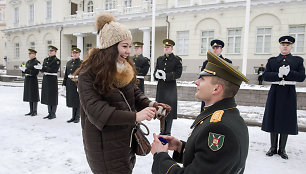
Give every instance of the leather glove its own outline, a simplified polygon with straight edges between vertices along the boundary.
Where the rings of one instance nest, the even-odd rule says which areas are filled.
[[[24,72],[25,72],[26,67],[20,66],[19,69]]]
[[[40,64],[36,64],[38,65],[34,65],[34,68],[40,70],[42,69],[42,65]]]
[[[155,102],[153,105],[153,107],[155,107],[157,111],[157,113],[156,111],[157,114],[160,109],[160,113],[165,116],[167,116],[171,110],[171,106],[167,105],[167,104]],[[158,119],[158,117],[159,117],[156,113]],[[159,108],[162,107],[162,109]]]
[[[290,70],[290,66],[288,65],[284,67],[283,70],[283,75],[287,76],[289,74]]]

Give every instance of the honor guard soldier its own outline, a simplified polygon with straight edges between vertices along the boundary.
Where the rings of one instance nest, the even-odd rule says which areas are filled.
[[[263,79],[263,77],[262,76],[265,70],[265,68],[262,63],[261,65],[258,69],[257,73],[258,75],[258,79],[259,85],[262,85]]]
[[[205,101],[205,106],[204,110],[195,120],[191,127],[192,131],[186,143],[171,136],[153,134],[154,140],[152,144],[151,152],[154,156],[153,157],[152,173],[155,174],[202,174],[206,173],[221,174],[240,174],[244,173],[245,166],[248,153],[249,143],[249,138],[248,129],[237,107],[234,97],[238,91],[242,81],[248,82],[248,79],[240,72],[230,64],[223,59],[215,55],[211,52],[207,52],[208,63],[205,69],[200,74],[200,78],[194,83],[198,86],[194,97]],[[164,145],[159,141],[159,137],[166,139],[168,143]],[[172,159],[168,154],[168,150],[174,150]],[[184,163],[182,168],[177,163]]]
[[[60,61],[56,56],[57,51],[58,49],[54,46],[51,45],[47,48],[49,48],[49,57],[45,58],[43,62],[43,65],[37,64],[39,65],[33,66],[37,69],[40,69],[44,74],[42,83],[41,98],[41,103],[44,104],[48,105],[48,113],[49,113],[44,119],[49,118],[47,119],[52,119],[56,118],[56,110],[58,103],[58,83],[57,74],[58,70],[60,67]]]
[[[232,61],[229,59],[223,57],[221,53],[222,53],[224,45],[224,42],[222,40],[214,39],[216,40],[212,40],[210,44],[212,48],[212,52],[219,57],[223,59],[232,64]],[[205,60],[203,63],[202,68],[201,66],[201,70],[202,72],[205,68],[208,62],[208,60]],[[202,101],[201,104],[201,111],[199,112],[203,112],[203,109],[205,105],[204,101]]]
[[[76,82],[73,80],[75,80],[79,77],[77,76],[75,76],[74,73],[80,66],[82,62],[79,57],[80,57],[81,50],[78,48],[72,48],[72,60],[68,61],[66,65],[65,73],[63,81],[63,87],[66,88],[66,103],[67,107],[72,107],[72,118],[66,122],[70,123],[71,122],[78,123],[80,119],[80,108],[79,95],[77,89]]]
[[[134,54],[133,59],[136,69],[137,73],[136,77],[139,81],[138,87],[140,88],[143,93],[144,93],[144,78],[147,74],[150,66],[150,61],[147,57],[143,57],[142,53],[143,51],[143,43],[141,42],[133,42],[134,48]]]
[[[41,63],[36,59],[36,53],[38,52],[33,49],[28,49],[29,60],[26,62],[25,66],[21,66],[20,69],[23,73],[24,72],[25,77],[24,82],[24,88],[23,101],[28,102],[29,102],[30,108],[30,112],[24,115],[29,116],[36,116],[37,114],[37,104],[39,100],[39,94],[38,81],[37,76],[39,72],[39,70],[35,69],[34,66]]]
[[[160,134],[165,135],[171,135],[171,130],[173,119],[177,119],[177,92],[176,79],[180,78],[182,74],[182,59],[172,53],[175,42],[170,39],[163,39],[164,49],[164,55],[157,58],[157,61],[154,73],[155,80],[158,80],[156,95],[156,101],[160,103],[164,103],[171,106],[171,110],[165,120],[165,129],[161,130]]]
[[[271,142],[271,146],[269,150],[266,154],[268,156],[273,156],[274,154],[278,154],[284,159],[288,159],[288,155],[286,153],[285,148],[287,140],[288,134],[293,135],[298,135],[297,116],[297,102],[295,86],[296,82],[303,82],[305,79],[305,71],[304,62],[303,58],[298,56],[294,56],[290,53],[295,40],[292,36],[283,36],[279,38],[280,48],[280,53],[277,57],[273,57],[269,58],[266,67],[263,77],[264,81],[272,82],[268,95],[266,103],[262,126],[262,130],[270,133]],[[279,147],[277,152],[278,138],[278,134],[280,134]]]

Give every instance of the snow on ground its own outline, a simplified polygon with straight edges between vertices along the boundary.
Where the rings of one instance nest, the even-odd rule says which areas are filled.
[[[65,98],[59,95],[59,103],[57,111],[57,118],[52,120],[41,119],[47,115],[47,105],[38,104],[38,116],[34,117],[23,116],[29,112],[29,108],[28,103],[22,102],[23,90],[22,86],[13,87],[5,86],[5,82],[0,82],[0,107],[0,125],[1,129],[0,134],[0,174],[18,174],[22,173],[29,174],[90,174],[91,172],[86,160],[83,145],[80,124],[71,123],[69,124],[65,121],[71,118],[71,109],[65,106]],[[290,173],[299,174],[305,173],[306,167],[306,155],[305,151],[306,147],[306,132],[301,132],[295,136],[289,136],[287,144],[287,152],[289,156],[289,160],[284,160],[277,155],[270,157],[266,157],[265,152],[268,150],[270,142],[268,133],[261,131],[259,127],[249,127],[250,140],[249,153],[246,167],[245,174],[268,174],[273,173],[282,174],[286,174]],[[174,120],[172,134],[182,140],[186,140],[188,135],[191,131],[190,126],[194,120],[190,119],[180,119]],[[137,157],[137,161],[133,174],[151,174],[152,155],[150,154],[144,157]],[[195,115],[199,112],[200,102],[179,102],[179,113],[186,113],[189,115]],[[260,107],[253,107],[239,106],[241,113],[255,117],[263,113],[264,108]],[[160,123],[156,120],[149,122],[145,122],[150,129],[150,134],[148,138],[152,143],[152,133],[158,133]],[[299,115],[306,116],[305,111],[298,111]]]

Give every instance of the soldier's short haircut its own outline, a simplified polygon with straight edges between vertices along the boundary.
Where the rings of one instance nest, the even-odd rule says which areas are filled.
[[[223,92],[223,97],[226,98],[234,97],[237,93],[240,87],[240,86],[237,85],[233,83],[223,79],[217,76],[212,76],[212,84],[221,84],[223,86],[224,94]]]

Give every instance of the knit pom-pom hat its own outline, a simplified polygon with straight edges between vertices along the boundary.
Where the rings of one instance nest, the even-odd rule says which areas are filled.
[[[112,14],[108,13],[103,13],[99,15],[96,20],[96,28],[99,34],[100,46],[101,44],[100,49],[104,49],[109,47],[121,41],[128,39],[132,40],[132,36],[130,30],[128,29],[123,25],[118,22],[116,22],[114,17]]]

